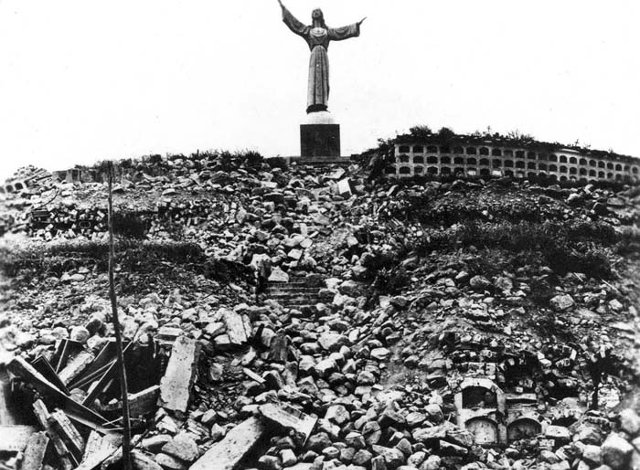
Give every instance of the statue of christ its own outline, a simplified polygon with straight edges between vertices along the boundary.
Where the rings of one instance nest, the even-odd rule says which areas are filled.
[[[326,25],[321,9],[315,9],[312,13],[312,26],[305,25],[295,18],[287,8],[278,0],[282,10],[283,20],[292,32],[304,38],[311,51],[309,66],[309,72],[307,102],[307,113],[327,110],[329,94],[329,65],[327,51],[330,41],[338,41],[359,36],[360,32],[360,26],[366,17],[354,24],[338,28],[331,28]]]

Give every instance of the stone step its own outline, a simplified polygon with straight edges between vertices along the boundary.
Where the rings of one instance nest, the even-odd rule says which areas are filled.
[[[320,295],[316,292],[314,293],[287,293],[272,295],[269,297],[276,298],[305,298],[318,297],[319,299]]]
[[[269,295],[277,295],[281,294],[294,295],[309,295],[319,294],[319,289],[297,289],[293,290],[283,289],[278,289],[272,290],[270,289],[266,291]]]
[[[315,305],[321,303],[327,303],[317,299],[301,299],[284,302],[279,301],[275,299],[272,299],[279,304],[284,307],[289,307],[303,305]]]
[[[270,299],[277,301],[280,303],[284,304],[290,302],[300,301],[300,300],[317,302],[322,300],[322,298],[318,296],[297,296],[295,297],[270,297]]]
[[[273,299],[295,299],[299,297],[321,297],[317,292],[281,292],[277,294],[267,294]]]
[[[296,287],[304,287],[308,286],[307,282],[305,281],[296,281],[294,282],[270,282],[269,281],[268,286],[272,287],[289,287],[287,286]]]
[[[318,293],[320,289],[311,287],[288,287],[290,288],[282,287],[278,287],[276,288],[272,287],[267,288],[267,293],[272,295],[282,293]]]

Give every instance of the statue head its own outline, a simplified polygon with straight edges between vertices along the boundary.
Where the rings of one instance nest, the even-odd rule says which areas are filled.
[[[314,26],[320,26],[326,28],[326,25],[324,19],[323,13],[321,9],[318,8],[313,10],[312,15],[312,22]]]

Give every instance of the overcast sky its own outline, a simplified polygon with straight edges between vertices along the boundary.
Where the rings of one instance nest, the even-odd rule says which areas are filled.
[[[299,154],[299,125],[304,117],[309,50],[302,38],[295,36],[283,25],[277,0],[0,0],[0,177],[6,177],[19,166],[31,163],[52,170],[109,158],[133,157],[151,153],[189,153],[199,149],[255,149],[268,156]],[[328,26],[343,26],[367,16],[360,37],[330,44],[331,75],[330,109],[341,124],[343,155],[361,151],[418,123],[437,129],[445,125],[461,133],[490,128],[501,133],[517,129],[545,141],[576,142],[640,157],[640,1],[537,0],[533,1],[489,0],[428,1],[424,0],[285,0],[293,14],[308,24],[313,7],[322,7]]]

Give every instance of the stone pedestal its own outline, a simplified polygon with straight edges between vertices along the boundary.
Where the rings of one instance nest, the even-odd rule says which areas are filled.
[[[330,113],[326,111],[321,111],[308,114],[305,123],[300,125],[301,157],[340,157],[340,126],[334,120]]]

